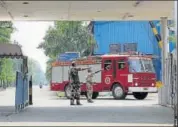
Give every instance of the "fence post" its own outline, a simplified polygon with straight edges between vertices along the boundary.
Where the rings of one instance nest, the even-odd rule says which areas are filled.
[[[30,77],[29,86],[29,105],[33,105],[32,90],[32,76]]]

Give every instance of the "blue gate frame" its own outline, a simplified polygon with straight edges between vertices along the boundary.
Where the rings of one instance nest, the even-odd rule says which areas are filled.
[[[15,101],[15,111],[18,112],[22,110],[29,105],[29,83],[30,79],[28,75],[28,68],[27,61],[27,57],[23,57],[22,72],[16,72],[16,86]]]
[[[23,109],[29,105],[29,98],[28,100],[29,94],[29,79],[28,75],[25,75],[21,72],[17,72],[16,75],[16,86],[15,101],[15,108],[16,112],[18,112]]]

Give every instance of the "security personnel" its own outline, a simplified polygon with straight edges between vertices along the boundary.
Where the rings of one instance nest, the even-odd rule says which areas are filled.
[[[88,103],[93,103],[92,99],[93,89],[93,83],[92,79],[95,74],[101,72],[99,71],[103,71],[101,70],[97,71],[93,73],[92,74],[92,70],[90,69],[88,69],[88,73],[86,77],[86,81],[87,93],[87,97]]]
[[[76,64],[75,61],[72,62],[72,66],[69,72],[69,77],[70,83],[71,93],[70,104],[73,105],[74,105],[74,101],[76,98],[76,103],[77,105],[81,105],[80,100],[80,82],[79,78],[78,71],[81,71],[89,69],[90,68],[78,68],[77,69]]]

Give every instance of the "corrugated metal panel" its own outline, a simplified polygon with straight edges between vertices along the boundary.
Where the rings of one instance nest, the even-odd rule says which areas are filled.
[[[124,22],[126,21],[121,21],[113,22],[115,21],[110,22],[98,21],[99,22],[94,22],[94,35],[98,45],[98,49],[94,51],[96,52],[94,53],[108,53],[109,51],[109,45],[113,43],[118,43],[122,44],[127,43],[137,43],[138,45],[138,51],[140,52],[152,54],[159,54],[159,48],[157,44],[156,40],[154,36],[151,28],[148,22],[149,21],[130,21]]]
[[[156,75],[157,80],[160,81],[161,79],[161,60],[159,59],[153,59],[153,64],[155,69]]]

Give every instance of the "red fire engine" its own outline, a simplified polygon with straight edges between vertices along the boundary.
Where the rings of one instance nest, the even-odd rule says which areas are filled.
[[[148,56],[149,55],[129,54],[110,54],[108,55],[96,56],[84,58],[77,59],[76,62],[78,67],[91,67],[93,72],[96,71],[103,69],[104,70],[100,72],[95,75],[93,79],[94,83],[93,88],[94,92],[93,93],[93,99],[97,98],[100,92],[112,91],[112,94],[115,99],[125,99],[125,97],[129,94],[133,94],[134,97],[139,100],[144,99],[147,97],[148,93],[152,93],[157,92],[156,81],[156,76],[153,65],[152,61],[152,57]],[[71,62],[64,62],[60,61],[62,62],[56,62],[52,64],[52,71],[51,90],[56,91],[64,91],[67,98],[71,97],[70,96],[70,90],[69,85],[68,74],[71,64]],[[80,71],[79,74],[80,79],[81,83],[81,93],[82,95],[86,95],[86,86],[85,82],[87,73],[87,71]]]

